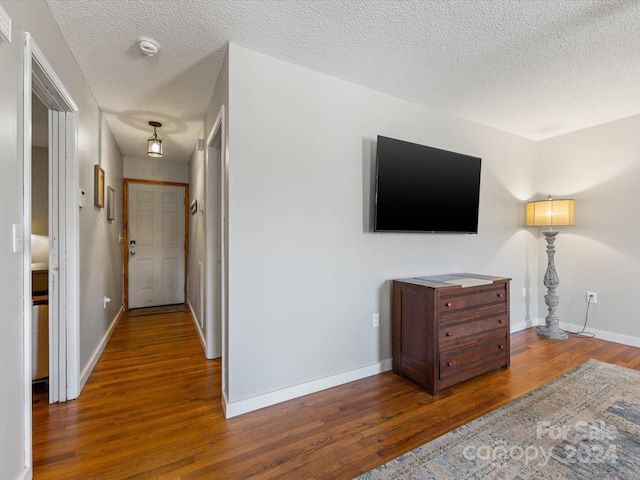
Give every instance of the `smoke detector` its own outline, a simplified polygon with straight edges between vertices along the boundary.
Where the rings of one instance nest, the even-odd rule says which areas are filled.
[[[148,37],[144,37],[140,36],[142,37],[138,37],[137,42],[140,49],[145,55],[150,56],[156,56],[160,49],[159,43],[155,40]]]

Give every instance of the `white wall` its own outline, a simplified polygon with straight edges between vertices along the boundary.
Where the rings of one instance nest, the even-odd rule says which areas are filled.
[[[0,303],[3,313],[0,323],[0,364],[2,368],[2,380],[0,384],[0,469],[0,478],[16,479],[26,475],[25,440],[25,425],[27,421],[23,410],[25,402],[23,344],[23,294],[24,275],[22,255],[12,253],[12,224],[23,225],[23,207],[22,186],[23,182],[21,137],[18,133],[22,116],[22,103],[20,91],[23,41],[20,36],[20,24],[14,21],[14,34],[17,40],[10,44],[0,43],[0,136],[0,198],[4,206],[0,210],[0,263],[2,267],[0,278]],[[10,13],[5,2],[1,2],[2,7]],[[22,18],[27,13],[21,12]]]
[[[195,316],[204,323],[204,328],[200,331],[204,338],[207,334],[207,326],[205,321],[200,318],[206,313],[200,310],[197,290],[199,286],[199,264],[206,265],[205,245],[206,215],[200,211],[190,217],[189,230],[189,299],[194,309]],[[228,108],[229,85],[228,80],[228,53],[224,59],[203,123],[201,132],[199,136],[207,142],[223,105]],[[206,192],[206,152],[209,146],[205,145],[204,151],[194,150],[189,166],[190,198],[205,202],[204,211],[211,213],[213,209],[213,192]],[[213,335],[216,346],[221,345],[221,334],[219,326],[215,325]],[[228,114],[223,119],[224,125],[223,129],[225,136],[224,144],[228,147]],[[205,274],[203,279],[204,291],[213,296],[214,285],[207,286],[207,275]],[[227,399],[227,371],[225,358],[223,389],[223,396]],[[209,302],[211,309],[216,307]],[[229,155],[225,151],[225,158]]]
[[[122,274],[122,244],[118,238],[123,231],[122,203],[123,195],[123,174],[122,155],[101,113],[92,97],[88,97],[85,105],[79,105],[81,119],[80,132],[86,129],[86,134],[96,137],[79,152],[80,160],[80,187],[87,192],[86,207],[80,210],[80,365],[82,381],[86,381],[104,346],[105,338],[123,305]],[[94,203],[94,166],[98,162],[105,172],[105,187],[104,208],[97,208]],[[115,189],[115,219],[111,221],[107,220],[107,189],[108,185]],[[112,299],[106,309],[102,308],[104,295]],[[90,112],[93,124],[82,122],[83,117]]]
[[[176,162],[159,159],[155,159],[150,157],[142,158],[124,157],[124,178],[137,179],[185,183],[189,183],[189,163],[185,162]]]
[[[471,272],[512,277],[511,315],[513,323],[520,328],[537,316],[538,275],[538,242],[523,226],[524,200],[534,194],[536,143],[488,127],[431,111],[424,107],[274,59],[232,44],[229,48],[229,226],[230,241],[229,400],[234,402],[375,364],[391,358],[390,323],[390,279],[453,272]],[[371,200],[377,134],[482,157],[479,235],[378,234],[370,233]],[[380,312],[380,329],[372,329],[372,313]],[[522,287],[528,288],[529,298],[522,298]]]
[[[556,242],[555,264],[560,279],[558,317],[573,329],[583,328],[586,310],[586,291],[595,291],[598,295],[598,304],[590,306],[587,330],[596,331],[600,337],[640,346],[640,324],[637,320],[635,298],[640,269],[640,169],[640,144],[637,139],[640,128],[640,115],[539,142],[539,165],[537,183],[540,200],[550,193],[557,198],[576,198],[575,227],[561,227]],[[546,265],[545,242],[540,233],[538,249],[542,276]],[[540,301],[540,317],[546,316],[546,306]]]
[[[189,233],[188,231],[189,245],[188,286],[188,297],[191,307],[192,313],[199,323],[203,320],[203,314],[199,290],[201,288],[199,274],[199,263],[204,267],[205,261],[205,224],[203,211],[198,211],[194,214],[191,214],[189,218]],[[192,155],[189,165],[189,203],[193,200],[204,202],[205,196],[205,189],[204,185],[205,177],[205,152],[195,149]],[[197,328],[201,331],[201,336],[205,334],[198,324]],[[203,136],[202,131],[200,136]]]
[[[86,189],[89,196],[88,206],[80,214],[80,328],[81,341],[80,368],[84,369],[113,321],[122,299],[121,285],[122,263],[117,234],[121,229],[121,217],[111,224],[106,221],[106,210],[93,207],[93,164],[101,163],[106,173],[107,185],[113,185],[121,199],[122,157],[84,79],[45,2],[15,2],[0,0],[0,4],[12,20],[12,43],[0,43],[0,180],[0,196],[3,206],[0,210],[0,263],[2,267],[0,278],[0,303],[4,312],[0,321],[0,363],[3,367],[0,388],[0,478],[11,480],[30,477],[30,464],[25,447],[25,434],[30,415],[25,409],[31,385],[24,385],[25,358],[23,354],[24,336],[23,326],[30,313],[23,312],[23,297],[31,294],[23,289],[23,255],[12,253],[11,224],[23,225],[24,212],[23,195],[23,174],[22,81],[24,33],[29,32],[79,108],[78,154],[79,162],[79,186]],[[102,296],[110,295],[113,301],[107,311],[102,310]]]

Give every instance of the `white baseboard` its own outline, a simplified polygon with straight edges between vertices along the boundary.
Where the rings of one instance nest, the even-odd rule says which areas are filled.
[[[223,390],[221,393],[221,402],[224,414],[225,414],[225,418],[230,418],[227,414],[227,406],[229,402],[228,403],[228,398],[226,392]]]
[[[236,416],[289,400],[293,399],[364,378],[384,372],[392,369],[392,359],[387,359],[378,363],[309,382],[260,395],[250,398],[230,403],[224,394],[222,400],[226,418],[230,418]]]
[[[634,347],[640,348],[640,338],[592,328],[587,326],[586,331],[592,333],[597,338],[608,341]],[[579,332],[583,329],[583,325],[572,324],[564,322],[560,322],[560,328],[568,332]],[[534,322],[533,322],[531,326],[541,326],[545,325],[545,319],[541,318]]]
[[[630,336],[596,329],[588,327],[587,326],[586,331],[594,334],[596,339],[597,338],[625,345],[640,348],[640,338]],[[583,325],[577,325],[561,322],[559,327],[568,332],[579,332],[583,329]],[[543,321],[540,325],[544,325]]]
[[[25,468],[16,478],[16,480],[32,480],[33,478],[33,473],[31,468]]]
[[[206,345],[204,335],[200,326],[200,324],[199,320],[195,314],[190,299],[187,299],[187,304],[188,304],[192,319],[200,340],[201,342],[202,347],[206,356]]]
[[[378,363],[339,374],[279,390],[254,397],[230,403],[226,395],[222,394],[222,405],[226,418],[231,418],[246,413],[320,391],[384,372],[392,369],[392,359],[387,359]],[[640,348],[640,339],[634,337],[593,329],[587,329],[599,338],[610,341]],[[511,322],[511,333],[544,324],[544,319],[533,319],[525,321]],[[561,328],[570,331],[580,331],[582,326],[561,323]],[[201,334],[198,327],[197,331]]]
[[[91,359],[82,372],[80,379],[78,395],[80,394],[102,354],[119,321],[124,313],[124,306],[122,306],[111,324],[111,325],[94,352]]]
[[[226,418],[230,418],[262,408],[310,394],[387,371],[392,370],[392,359],[386,359],[376,364],[360,368],[339,374],[279,390],[236,402],[229,402],[227,396],[222,394],[222,405]],[[511,322],[511,333],[519,331],[538,324],[536,320]]]
[[[529,328],[533,326],[537,326],[538,324],[537,320],[529,319],[531,320],[515,321],[517,322],[511,321],[510,324],[510,333],[512,333],[520,331]]]

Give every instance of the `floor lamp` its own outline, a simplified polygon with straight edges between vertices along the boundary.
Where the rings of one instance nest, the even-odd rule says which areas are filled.
[[[559,320],[555,313],[559,302],[559,297],[555,292],[560,283],[554,264],[555,248],[554,244],[558,231],[553,231],[553,226],[565,226],[574,225],[574,213],[575,201],[571,199],[553,200],[550,195],[548,200],[528,202],[526,206],[526,226],[549,227],[549,230],[543,231],[547,244],[546,248],[548,259],[547,267],[544,278],[544,284],[547,288],[547,294],[544,298],[548,309],[548,314],[545,320],[545,326],[536,327],[538,335],[557,340],[565,340],[569,337],[566,332],[559,328]]]

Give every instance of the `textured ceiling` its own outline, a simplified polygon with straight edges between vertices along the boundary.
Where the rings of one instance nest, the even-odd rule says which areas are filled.
[[[205,114],[228,42],[445,112],[537,140],[640,113],[640,4],[639,0],[335,0],[180,0],[87,0],[47,1],[125,156],[145,157],[146,139],[150,134],[149,119],[164,123],[158,132],[165,142],[165,159],[187,161],[196,143],[199,125]],[[157,57],[146,57],[137,49],[136,38],[141,35],[155,38],[163,47]]]

